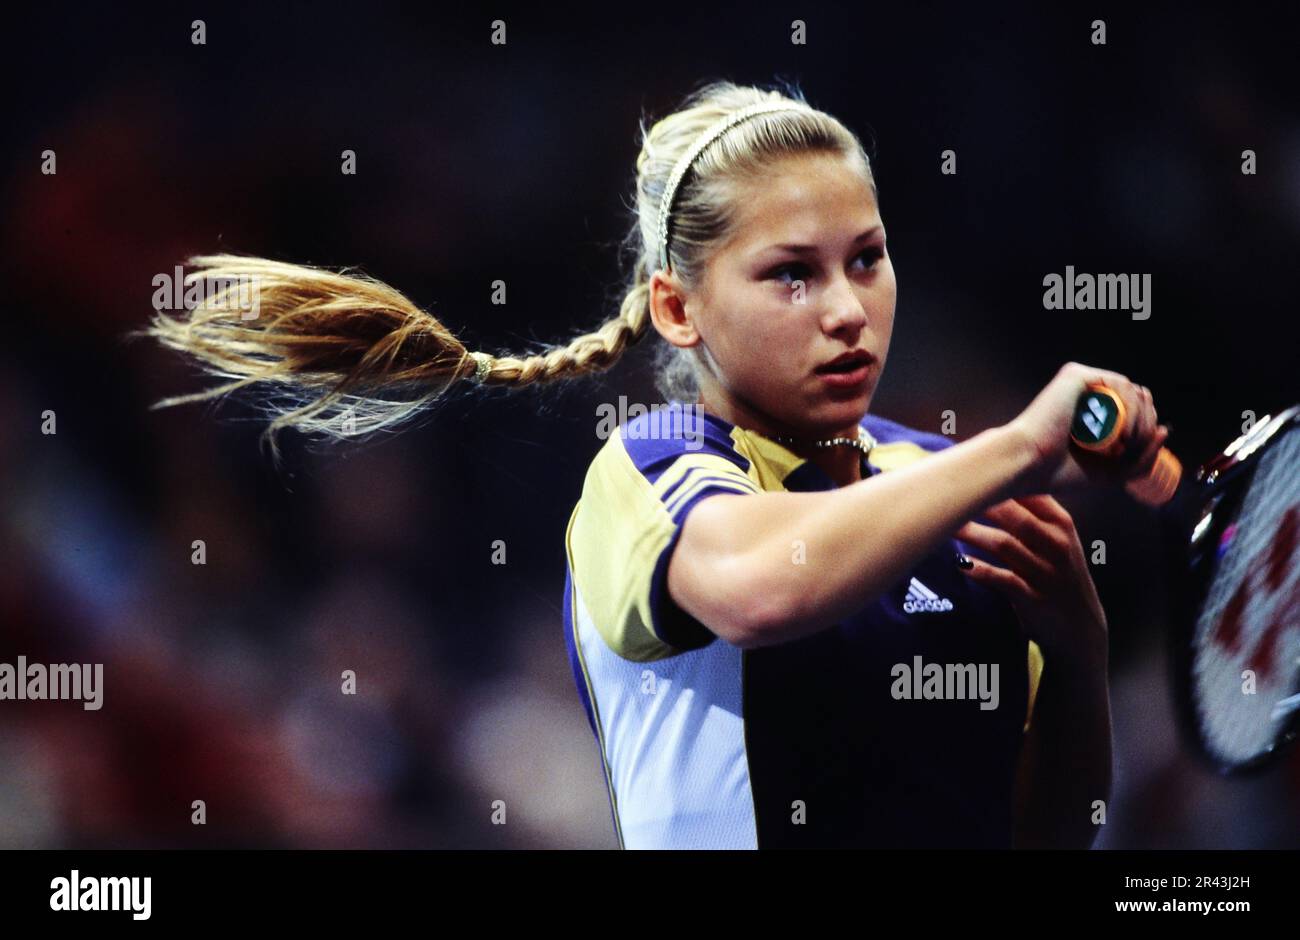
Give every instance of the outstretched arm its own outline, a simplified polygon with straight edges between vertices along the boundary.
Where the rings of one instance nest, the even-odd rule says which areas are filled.
[[[1011,425],[990,430],[901,468],[836,489],[814,493],[766,492],[747,495],[718,495],[702,502],[686,519],[666,574],[669,593],[679,606],[725,640],[743,648],[774,645],[809,635],[834,624],[876,599],[964,521],[1014,492],[1033,461],[1033,443],[1016,427]],[[791,562],[796,545],[802,549],[803,563]]]

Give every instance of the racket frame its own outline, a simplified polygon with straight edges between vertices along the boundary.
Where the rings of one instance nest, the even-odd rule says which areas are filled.
[[[1202,735],[1194,687],[1193,665],[1195,632],[1200,611],[1217,566],[1216,550],[1224,530],[1236,520],[1257,466],[1269,447],[1290,425],[1300,423],[1300,403],[1274,415],[1266,415],[1197,470],[1190,502],[1178,500],[1180,508],[1161,515],[1165,524],[1176,529],[1165,545],[1170,546],[1165,565],[1173,588],[1172,623],[1169,661],[1177,722],[1184,740],[1200,762],[1219,775],[1252,776],[1273,767],[1300,734],[1300,711],[1293,711],[1282,724],[1269,749],[1242,763],[1224,759]]]

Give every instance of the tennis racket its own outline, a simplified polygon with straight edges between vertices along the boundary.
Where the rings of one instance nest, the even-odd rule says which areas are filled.
[[[1269,766],[1298,734],[1300,714],[1300,407],[1299,403],[1274,416],[1266,416],[1196,472],[1162,514],[1172,527],[1173,628],[1170,632],[1174,690],[1180,725],[1193,750],[1220,773],[1245,773]]]

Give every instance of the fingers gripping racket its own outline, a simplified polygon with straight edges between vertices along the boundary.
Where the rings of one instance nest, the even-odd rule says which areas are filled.
[[[1127,410],[1120,396],[1103,384],[1092,382],[1078,400],[1071,429],[1071,441],[1083,450],[1105,457],[1118,457],[1126,447],[1123,435],[1128,419]],[[1149,505],[1158,506],[1168,502],[1174,496],[1182,477],[1181,462],[1166,448],[1161,448],[1151,469],[1144,475],[1128,481],[1124,487],[1134,498]]]

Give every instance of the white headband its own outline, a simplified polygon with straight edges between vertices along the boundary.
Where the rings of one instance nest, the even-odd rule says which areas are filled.
[[[676,163],[661,198],[658,220],[658,247],[659,267],[666,270],[668,266],[668,240],[669,218],[676,191],[687,171],[702,151],[733,126],[759,114],[789,110],[814,111],[805,105],[788,101],[778,102],[765,102],[751,105],[733,112],[706,129]]]

